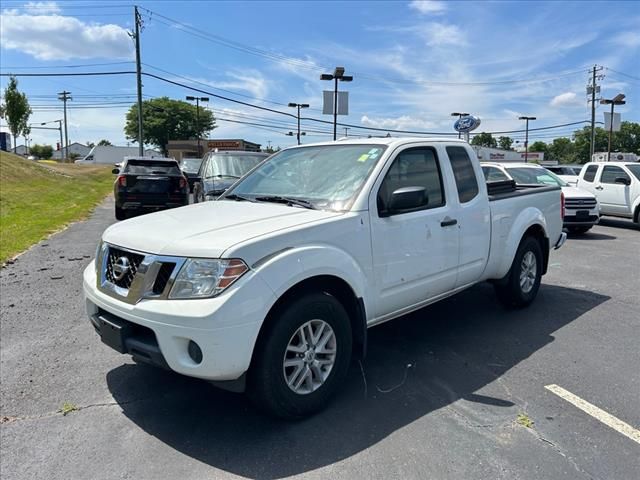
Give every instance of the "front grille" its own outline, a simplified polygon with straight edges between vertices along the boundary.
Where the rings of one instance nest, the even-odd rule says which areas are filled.
[[[109,247],[107,255],[106,270],[106,279],[111,283],[122,288],[129,289],[132,283],[140,264],[145,257],[142,255],[126,251],[113,247]],[[127,262],[121,261],[120,264],[127,263],[129,267],[124,275],[120,279],[116,278],[118,274],[114,271],[114,267],[119,259],[126,259]]]
[[[577,199],[565,199],[565,207],[568,209],[591,209],[596,207],[596,199],[592,198],[581,198]]]
[[[175,267],[176,263],[162,263],[155,280],[153,287],[153,293],[159,295],[163,293],[166,286]]]

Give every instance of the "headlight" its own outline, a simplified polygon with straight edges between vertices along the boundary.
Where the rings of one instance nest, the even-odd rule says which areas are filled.
[[[241,260],[237,259],[220,259],[216,260],[200,259],[188,259],[182,267],[176,279],[169,295],[170,300],[171,299],[205,298],[214,296],[222,292],[245,273],[248,269],[247,265]]]

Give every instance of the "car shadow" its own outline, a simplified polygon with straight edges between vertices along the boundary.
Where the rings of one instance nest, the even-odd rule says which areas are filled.
[[[567,239],[572,241],[579,240],[589,241],[598,240],[614,240],[618,238],[618,237],[611,235],[596,232],[588,231],[589,232],[579,234],[577,233],[568,233]]]
[[[125,364],[107,373],[108,387],[125,415],[146,432],[180,452],[216,468],[246,477],[275,479],[310,471],[340,461],[368,448],[419,418],[463,398],[498,408],[513,406],[509,399],[489,397],[475,393],[554,340],[553,333],[611,298],[588,291],[542,284],[537,301],[526,310],[508,311],[498,305],[490,285],[482,284],[453,297],[386,324],[370,329],[367,359],[362,363],[354,362],[345,385],[328,408],[312,417],[298,422],[287,422],[265,416],[257,411],[243,395],[218,390],[207,383],[143,365]]]
[[[615,217],[600,217],[599,225],[603,226],[619,228],[631,230],[640,230],[640,226],[632,221],[631,219],[619,219]]]

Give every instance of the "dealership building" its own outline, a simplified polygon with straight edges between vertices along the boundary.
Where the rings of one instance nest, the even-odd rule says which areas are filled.
[[[250,142],[243,139],[200,139],[200,151],[198,151],[198,140],[170,140],[167,145],[168,156],[174,158],[179,161],[185,158],[201,158],[206,152],[215,150],[224,151],[236,150],[245,151],[259,152],[261,145],[256,143]]]

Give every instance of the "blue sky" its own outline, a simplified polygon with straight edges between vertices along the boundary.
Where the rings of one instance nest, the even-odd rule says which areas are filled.
[[[435,132],[452,132],[451,111],[467,111],[482,118],[481,132],[523,129],[519,115],[538,116],[531,128],[588,120],[591,114],[584,92],[592,65],[603,65],[602,93],[605,98],[625,92],[628,104],[618,109],[625,120],[640,121],[640,1],[445,2],[435,1],[272,2],[140,1],[145,28],[142,34],[142,70],[216,94],[293,114],[287,102],[311,103],[307,116],[331,121],[321,113],[322,91],[331,85],[318,79],[321,72],[329,73],[340,64],[355,80],[342,85],[350,92],[350,114],[338,121],[361,126]],[[122,1],[21,2],[2,0],[0,68],[2,72],[64,72],[133,70],[133,44],[126,32],[133,27],[133,7]],[[105,138],[124,146],[123,122],[128,102],[134,102],[135,75],[103,77],[19,78],[20,88],[28,94],[34,110],[32,123],[61,119],[61,106],[54,95],[65,88],[75,96],[69,111],[70,141],[95,141]],[[296,142],[284,134],[296,127],[292,118],[209,96],[219,125],[210,137],[242,139],[285,147]],[[146,97],[165,96],[180,99],[187,95],[204,95],[148,77],[143,80]],[[303,120],[304,142],[328,140],[331,126]],[[531,133],[530,141],[570,135],[575,126]],[[33,130],[33,142],[56,143],[56,131]],[[368,133],[362,129],[350,128],[349,135]],[[597,120],[602,122],[602,107],[598,106]],[[523,133],[509,135],[522,142]],[[4,89],[8,78],[1,77],[0,86]],[[229,121],[258,123],[252,126]]]

